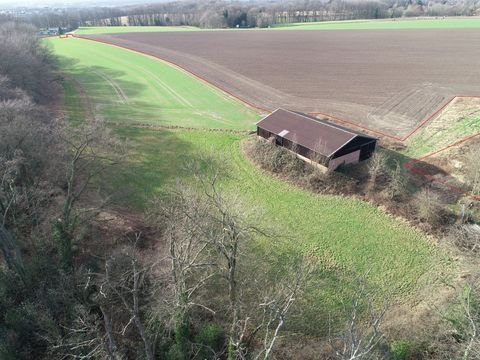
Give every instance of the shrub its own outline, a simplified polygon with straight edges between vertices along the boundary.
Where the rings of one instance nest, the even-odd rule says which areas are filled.
[[[471,188],[473,194],[478,195],[480,194],[480,163],[478,160],[478,155],[480,148],[480,144],[476,143],[472,148],[466,157],[465,165],[466,171],[466,179]]]
[[[324,173],[318,170],[314,170],[311,174],[307,175],[306,179],[308,184],[312,190],[319,193],[342,194],[350,194],[356,192],[356,183],[343,174],[336,172],[336,171]]]
[[[265,159],[270,156],[270,154],[273,149],[273,148],[272,144],[271,144],[266,141],[261,140],[257,138],[248,143],[248,147],[247,149],[251,157],[258,163],[263,167],[264,167],[265,163]]]
[[[374,191],[380,178],[386,174],[387,168],[387,159],[386,155],[382,152],[376,151],[370,159],[368,165],[369,181],[368,188],[370,191]]]
[[[275,147],[271,155],[270,168],[270,170],[276,173],[287,172],[287,169],[291,163],[297,160],[296,156],[294,155],[284,148],[280,147]]]
[[[225,340],[224,330],[220,326],[216,324],[209,324],[201,329],[197,336],[195,338],[195,343],[200,346],[199,357],[203,359],[211,358],[213,354],[212,355],[212,351],[216,353],[220,352],[224,344]]]
[[[401,340],[399,341],[394,341],[391,345],[391,351],[394,360],[405,360],[409,354],[411,350],[411,344],[409,341],[405,340]]]
[[[307,166],[304,161],[300,160],[290,151],[282,147],[274,145],[272,142],[268,142],[261,139],[255,139],[250,145],[248,150],[253,159],[263,168],[274,173],[283,173],[291,177],[299,177],[304,175]]]
[[[394,170],[390,171],[388,181],[384,190],[384,193],[387,198],[391,200],[399,199],[407,190],[406,188],[407,186],[406,178],[402,168],[398,162],[396,162],[396,166]]]
[[[290,153],[291,158],[287,161],[285,168],[285,172],[291,177],[297,178],[301,178],[306,172],[307,174],[309,169],[310,170],[308,166],[305,162],[294,155]]]
[[[449,236],[448,236],[459,249],[476,254],[480,251],[480,231],[478,226],[470,224],[460,224],[452,226],[449,230]]]
[[[321,193],[325,191],[327,191],[326,190],[328,186],[328,180],[327,175],[323,173],[320,171],[316,170],[311,173],[311,174],[307,176],[307,182],[310,187],[313,191]]]
[[[170,348],[167,354],[166,358],[169,360],[186,360],[186,357],[183,350],[179,344],[173,344]]]
[[[418,216],[423,220],[433,226],[441,224],[442,214],[443,210],[437,194],[428,189],[425,189],[416,195],[415,204]]]

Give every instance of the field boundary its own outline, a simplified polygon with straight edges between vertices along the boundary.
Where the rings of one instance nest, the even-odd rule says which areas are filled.
[[[135,123],[126,125],[122,123],[114,122],[110,122],[108,123],[117,127],[134,128],[144,129],[159,130],[176,130],[193,131],[214,132],[230,134],[247,135],[253,134],[256,132],[249,130],[230,129],[222,128],[199,128],[183,126],[173,125],[158,125],[146,123]]]
[[[235,100],[253,109],[262,113],[269,113],[271,110],[263,108],[243,99],[237,95],[221,87],[216,85],[194,72],[181,65],[152,54],[125,46],[112,43],[104,40],[94,39],[84,36],[80,36],[72,34],[73,38],[101,43],[123,49],[149,57],[167,64],[176,68],[204,83],[216,90],[226,94]],[[474,95],[458,95],[450,98],[434,112],[416,126],[404,137],[400,137],[378,130],[370,128],[352,120],[343,119],[326,113],[318,112],[311,112],[308,114],[316,116],[323,116],[329,119],[353,126],[372,133],[404,143],[406,141],[436,117],[456,99],[469,99],[480,98],[480,96]],[[454,147],[461,145],[466,142],[480,136],[480,132],[459,140],[441,149],[411,160],[404,165],[405,169],[428,180],[447,187],[454,191],[470,197],[480,202],[480,196],[476,196],[462,189],[435,178],[421,170],[414,168],[414,164],[418,163],[430,157]]]
[[[480,196],[475,195],[470,192],[464,190],[457,186],[450,184],[449,183],[436,178],[421,169],[415,168],[415,164],[419,163],[433,156],[448,150],[452,148],[457,147],[463,144],[476,138],[480,138],[480,133],[475,133],[477,134],[470,135],[447,146],[441,149],[432,152],[417,158],[411,160],[404,165],[404,168],[411,172],[424,178],[431,182],[434,182],[440,185],[444,186],[457,193],[462,194],[471,198],[477,201],[480,201]]]

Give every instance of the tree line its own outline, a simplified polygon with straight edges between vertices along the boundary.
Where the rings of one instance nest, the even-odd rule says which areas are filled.
[[[344,0],[310,0],[306,1],[292,0],[285,2],[272,2],[260,0],[247,2],[215,0],[203,1],[188,1],[141,5],[112,7],[72,8],[63,10],[59,12],[45,12],[32,16],[29,20],[39,27],[62,27],[73,29],[82,26],[168,26],[186,25],[206,28],[265,27],[288,23],[322,21],[364,19],[377,19],[428,16],[469,16],[476,15],[480,2],[476,0],[448,1],[442,0],[371,0],[366,1]]]

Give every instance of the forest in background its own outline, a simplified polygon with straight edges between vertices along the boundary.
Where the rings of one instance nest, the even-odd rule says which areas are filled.
[[[268,1],[264,0],[240,1],[203,0],[201,1],[178,1],[163,3],[142,5],[59,9],[54,11],[48,9],[25,19],[39,27],[61,27],[71,30],[81,26],[169,26],[186,25],[204,28],[265,27],[288,23],[364,19],[379,19],[428,16],[432,17],[455,16],[476,16],[480,1],[476,0],[369,0],[365,1],[349,0]]]

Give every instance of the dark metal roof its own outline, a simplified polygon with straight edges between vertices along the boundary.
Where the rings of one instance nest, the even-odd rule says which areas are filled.
[[[301,145],[322,155],[329,157],[355,138],[360,137],[370,140],[376,140],[375,138],[329,122],[301,113],[283,109],[278,109],[257,123],[257,126],[274,134],[278,135],[295,143]]]

